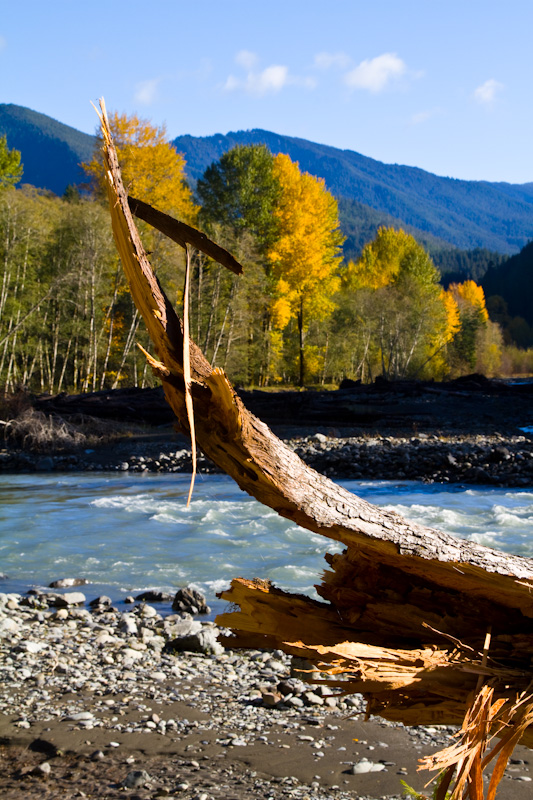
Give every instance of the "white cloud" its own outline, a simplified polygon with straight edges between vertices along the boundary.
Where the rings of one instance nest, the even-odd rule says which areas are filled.
[[[160,82],[160,78],[156,78],[141,82],[136,86],[135,99],[138,102],[144,105],[151,105],[156,98],[158,86]]]
[[[433,109],[419,112],[412,115],[410,119],[410,125],[417,125],[422,124],[426,122],[430,119],[436,116],[441,115],[444,113],[442,108],[435,108]]]
[[[302,86],[309,89],[315,88],[316,82],[311,78],[302,78],[290,75],[288,67],[284,65],[272,65],[260,71],[254,71],[253,66],[258,62],[254,54],[247,51],[240,51],[235,60],[246,69],[247,74],[243,78],[235,77],[232,73],[227,79],[223,87],[224,91],[243,91],[251,95],[259,97],[280,92],[283,88],[289,85]]]
[[[280,65],[273,65],[258,73],[249,71],[245,79],[240,79],[230,74],[223,88],[227,91],[243,90],[248,93],[253,95],[260,96],[270,93],[277,93],[287,84],[288,78],[288,67]]]
[[[258,62],[258,58],[256,54],[250,51],[246,50],[241,50],[235,57],[235,62],[246,70],[251,71]]]
[[[273,65],[265,69],[261,72],[257,74],[250,73],[247,80],[251,91],[258,94],[263,94],[270,91],[276,92],[281,90],[288,80],[288,67],[280,65]]]
[[[351,63],[351,58],[346,54],[342,52],[332,53],[322,52],[315,55],[314,59],[314,63],[317,68],[326,70],[332,67],[336,67],[341,69],[345,69],[349,67]]]
[[[365,60],[344,76],[344,81],[350,88],[357,89],[364,89],[374,93],[378,93],[387,87],[388,84],[401,77],[407,72],[406,64],[394,53],[385,53],[373,59]]]
[[[473,97],[480,105],[491,106],[494,102],[498,93],[504,88],[504,85],[494,79],[489,79],[474,90]]]

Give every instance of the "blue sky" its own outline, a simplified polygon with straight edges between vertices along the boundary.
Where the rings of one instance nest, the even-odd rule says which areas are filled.
[[[89,102],[104,95],[108,108],[137,113],[159,125],[166,123],[169,137],[187,133],[200,136],[233,130],[261,128],[359,152],[385,162],[407,164],[449,177],[519,183],[532,181],[533,79],[531,52],[533,5],[532,0],[292,0],[261,2],[250,0],[128,0],[94,0],[84,3],[74,0],[21,0],[3,5],[0,21],[0,102],[24,105],[86,132],[94,132],[97,118]]]

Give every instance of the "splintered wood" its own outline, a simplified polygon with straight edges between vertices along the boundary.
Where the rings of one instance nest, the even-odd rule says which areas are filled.
[[[231,629],[230,647],[274,647],[307,659],[344,692],[363,692],[369,713],[410,724],[463,724],[460,743],[440,760],[426,760],[426,768],[446,769],[447,786],[451,779],[450,766],[459,767],[454,799],[464,790],[479,798],[479,772],[488,761],[484,751],[492,732],[501,737],[497,766],[498,775],[517,741],[533,747],[532,709],[530,696],[533,644],[533,561],[512,556],[411,523],[394,513],[378,509],[309,468],[259,420],[247,411],[223,372],[212,368],[194,342],[189,342],[190,376],[184,377],[183,326],[154,275],[133,220],[131,208],[182,244],[192,243],[216,259],[216,246],[202,234],[194,235],[166,216],[126,196],[105,112],[102,106],[104,157],[113,230],[133,298],[144,319],[157,356],[147,358],[160,377],[168,400],[183,430],[190,434],[186,400],[186,383],[190,386],[198,447],[248,493],[296,524],[346,545],[343,554],[325,555],[329,566],[317,591],[324,602],[282,592],[264,581],[236,579],[222,596],[236,609],[219,616],[216,622]],[[219,258],[237,273],[240,267],[227,253]]]

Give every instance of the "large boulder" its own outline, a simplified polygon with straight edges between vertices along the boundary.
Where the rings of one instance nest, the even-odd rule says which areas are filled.
[[[164,649],[168,652],[196,652],[206,654],[213,654],[218,655],[224,652],[224,648],[217,640],[217,636],[219,631],[217,627],[208,625],[202,627],[200,631],[176,638],[168,642]]]
[[[210,607],[207,605],[205,596],[196,589],[190,587],[186,587],[177,591],[172,604],[172,610],[179,612],[186,612],[194,615],[201,614],[206,614],[210,613]]]
[[[75,587],[89,584],[89,580],[82,578],[64,578],[53,581],[49,584],[49,588],[60,588],[58,589]]]
[[[169,593],[153,589],[155,590],[148,590],[136,596],[134,600],[141,602],[170,602],[173,600],[173,596]]]

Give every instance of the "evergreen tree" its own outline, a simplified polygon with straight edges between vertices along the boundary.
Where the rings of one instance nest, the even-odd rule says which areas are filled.
[[[265,145],[251,145],[249,146],[238,146],[225,153],[218,162],[211,164],[197,184],[197,193],[202,206],[201,221],[208,224],[216,223],[229,228],[236,237],[246,232],[253,235],[257,242],[260,252],[264,253],[277,237],[277,223],[274,213],[280,194],[280,185],[273,172],[274,158]]]

